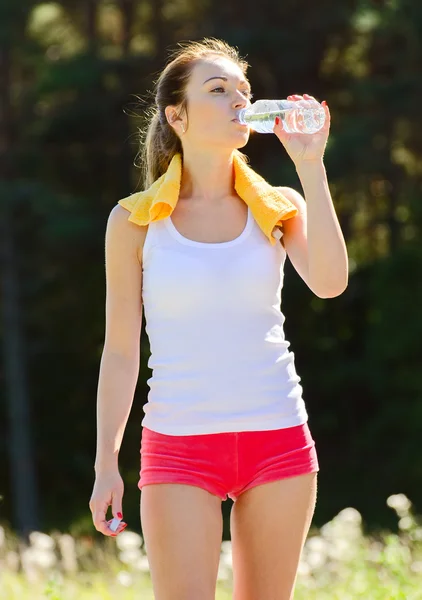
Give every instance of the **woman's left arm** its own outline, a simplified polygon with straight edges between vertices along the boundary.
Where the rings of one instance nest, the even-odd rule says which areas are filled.
[[[331,196],[323,159],[323,155],[329,131],[330,121],[328,106],[323,103],[326,113],[326,121],[324,127],[316,134],[287,134],[279,123],[275,124],[274,131],[283,144],[294,163],[302,186],[305,198],[291,188],[283,187],[278,189],[298,208],[298,215],[283,222],[283,242],[287,253],[294,267],[311,290],[320,298],[330,298],[340,295],[348,286],[348,262],[347,249]],[[292,96],[291,99],[302,99],[302,96]],[[303,99],[313,98],[305,94]]]

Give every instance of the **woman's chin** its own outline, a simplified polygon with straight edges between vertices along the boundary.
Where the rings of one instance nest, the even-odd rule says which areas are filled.
[[[243,136],[243,140],[241,140],[236,144],[236,148],[238,149],[243,147],[246,146],[249,140],[249,134],[247,134]]]

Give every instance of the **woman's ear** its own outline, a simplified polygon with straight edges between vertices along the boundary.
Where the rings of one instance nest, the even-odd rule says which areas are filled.
[[[177,133],[179,131],[182,120],[179,116],[175,106],[168,105],[165,109],[165,115],[167,120],[171,127],[173,127]]]

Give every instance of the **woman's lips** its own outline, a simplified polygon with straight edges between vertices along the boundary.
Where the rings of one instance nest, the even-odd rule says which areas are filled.
[[[240,123],[240,121],[236,118],[231,121],[235,123],[242,126],[243,127],[247,127],[247,125],[242,123]]]

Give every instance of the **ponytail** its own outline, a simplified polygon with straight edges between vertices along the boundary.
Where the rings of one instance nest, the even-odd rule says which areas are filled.
[[[164,119],[160,119],[159,111],[155,109],[149,119],[149,122],[144,137],[144,141],[141,147],[141,167],[145,189],[149,187],[158,178],[165,173],[172,159],[177,152],[183,154],[181,141],[174,130],[167,121],[164,114]]]

